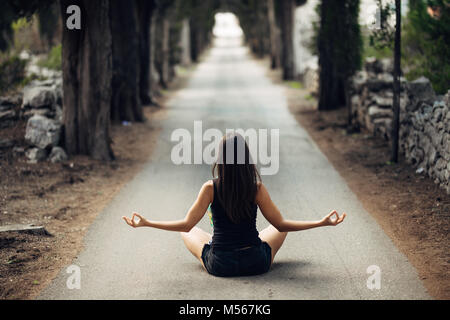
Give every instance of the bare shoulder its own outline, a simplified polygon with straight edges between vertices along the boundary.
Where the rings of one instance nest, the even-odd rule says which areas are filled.
[[[213,185],[213,181],[211,180],[207,180],[203,185],[200,192],[201,194],[209,199],[213,199],[214,189]]]
[[[263,190],[264,188],[265,190],[265,187],[262,181],[258,181],[257,184],[257,192],[259,192]]]
[[[264,184],[260,181],[258,181],[257,184],[256,201],[258,202],[266,197],[267,197],[268,193],[266,188]]]
[[[210,180],[206,181],[203,185],[203,187],[208,188],[212,188],[213,186],[213,180]]]

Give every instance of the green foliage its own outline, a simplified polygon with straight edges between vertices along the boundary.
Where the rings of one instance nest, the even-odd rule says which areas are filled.
[[[301,82],[297,81],[285,81],[287,85],[294,89],[301,89],[303,88],[303,84]]]
[[[388,22],[394,14],[395,16],[395,6],[392,6],[392,3],[387,3],[383,5],[383,0],[377,0],[377,5],[380,12],[380,27],[376,29],[370,34],[369,39],[369,46],[380,52],[387,48],[392,50],[394,47],[394,42],[395,26]]]
[[[313,33],[311,38],[309,42],[307,42],[307,48],[310,50],[311,54],[318,56],[319,53],[318,48],[318,37],[320,28],[320,17],[321,7],[320,2],[315,8],[316,15],[319,19],[313,21],[312,24]]]
[[[316,99],[310,94],[306,94],[304,98],[308,101],[313,101]]]
[[[44,59],[39,61],[38,65],[41,67],[45,67],[49,69],[60,70],[61,70],[62,66],[62,48],[61,44],[60,44],[53,47],[48,54],[48,56]]]
[[[25,71],[26,61],[22,60],[17,56],[12,56],[7,58],[2,62],[0,62],[0,92],[4,92],[9,90],[18,85],[24,80],[25,76]]]
[[[424,76],[430,79],[436,92],[443,95],[450,87],[450,5],[448,1],[440,0],[428,0],[426,1],[416,0],[410,2],[410,9],[404,29],[403,46],[403,55],[406,68],[406,74],[407,79],[412,80],[420,76]],[[427,7],[431,8],[435,8],[436,16],[434,17],[427,12]]]
[[[16,32],[17,32],[30,26],[31,22],[26,18],[20,18],[15,21],[12,22],[11,26],[13,31]]]
[[[11,43],[12,42],[13,28],[12,24],[19,18],[25,18],[29,20],[35,12],[36,12],[40,9],[46,8],[56,0],[2,0],[0,3],[0,51],[6,51]],[[17,28],[21,25],[16,25]],[[23,21],[19,22],[23,24]]]
[[[346,76],[353,74],[356,70],[361,69],[363,44],[358,20],[359,14],[359,0],[347,0],[343,1],[328,1],[325,10],[320,9],[324,5],[324,1],[318,5],[317,12],[325,15],[320,17],[321,22],[314,24],[315,31],[316,47],[315,51],[320,55],[320,51],[328,51],[332,58],[338,69],[339,74]]]
[[[338,29],[340,32],[340,40],[337,44],[336,53],[336,58],[339,62],[339,64],[342,68],[342,71],[346,77],[353,75],[356,71],[360,69],[362,64],[362,53],[363,45],[358,17],[359,19],[359,10],[360,0],[347,0],[341,5],[343,8],[342,15]]]
[[[376,46],[371,45],[370,40],[370,36],[363,36],[363,58],[372,57],[374,57],[378,59],[388,58],[392,58],[393,56],[393,51],[392,46],[386,46],[382,47]]]
[[[53,4],[38,11],[39,27],[39,31],[41,39],[45,39],[46,43],[49,49],[53,45],[53,41],[57,27],[59,14],[58,6],[56,0]]]

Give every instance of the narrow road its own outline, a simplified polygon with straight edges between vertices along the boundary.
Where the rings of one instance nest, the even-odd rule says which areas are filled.
[[[72,263],[81,267],[81,289],[67,289],[66,282],[69,275],[64,268],[56,279],[40,294],[39,299],[430,299],[416,271],[365,209],[305,131],[289,113],[282,86],[274,85],[265,75],[265,69],[251,58],[246,48],[235,44],[216,44],[195,70],[186,87],[178,92],[169,102],[167,119],[161,124],[163,128],[155,152],[142,172],[127,184],[90,227],[85,239],[85,248]],[[277,175],[262,176],[272,198],[286,218],[310,220],[321,218],[332,209],[349,213],[346,221],[336,228],[328,227],[289,234],[270,272],[261,276],[233,278],[216,278],[202,270],[200,263],[186,250],[178,233],[145,228],[133,230],[121,220],[121,216],[137,211],[154,220],[182,219],[195,199],[202,184],[211,177],[210,165],[174,165],[171,160],[171,150],[175,143],[170,141],[171,133],[178,128],[185,128],[192,132],[195,120],[203,120],[203,129],[217,128],[224,132],[226,128],[280,128],[280,168]],[[377,265],[381,271],[380,289],[367,289],[367,267]],[[269,224],[259,212],[257,225],[260,230]],[[198,226],[212,232],[206,214]]]

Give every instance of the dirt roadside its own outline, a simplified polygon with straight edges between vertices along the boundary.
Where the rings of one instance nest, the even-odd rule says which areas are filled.
[[[390,164],[390,148],[388,142],[381,138],[373,138],[366,132],[350,135],[346,134],[347,113],[345,109],[318,113],[315,99],[308,94],[306,90],[298,88],[298,84],[280,81],[279,71],[269,71],[268,75],[275,82],[283,85],[286,91],[290,110],[297,120],[307,131],[321,150],[344,179],[366,209],[376,220],[385,232],[393,241],[400,251],[404,253],[415,268],[431,296],[437,299],[450,299],[450,274],[449,270],[450,256],[450,196],[428,177],[415,173],[416,169],[402,160],[397,164]]]
[[[147,122],[128,125],[113,125],[111,131],[113,147],[117,160],[107,163],[92,160],[84,156],[75,156],[62,163],[53,164],[47,161],[36,164],[28,164],[23,156],[17,156],[10,150],[0,155],[0,225],[8,225],[17,223],[43,225],[51,235],[47,236],[9,232],[0,232],[0,299],[32,299],[55,278],[59,271],[76,257],[83,247],[83,239],[88,227],[102,210],[113,198],[122,187],[136,175],[151,156],[159,136],[160,128],[159,123],[166,117],[165,106],[167,101],[179,88],[183,87],[195,66],[184,69],[168,90],[164,90],[161,97],[157,98],[158,107],[143,107]],[[25,144],[23,139],[26,123],[22,122],[13,128],[0,130],[0,137],[15,138]]]

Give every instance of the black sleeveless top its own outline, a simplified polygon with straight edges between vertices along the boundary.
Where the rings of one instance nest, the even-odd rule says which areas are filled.
[[[235,249],[248,246],[259,245],[261,242],[256,226],[257,205],[254,203],[254,213],[253,218],[249,221],[247,221],[237,224],[231,221],[227,215],[225,210],[220,202],[216,185],[217,179],[213,180],[214,190],[214,198],[211,207],[214,230],[211,245],[212,248],[219,249]]]

